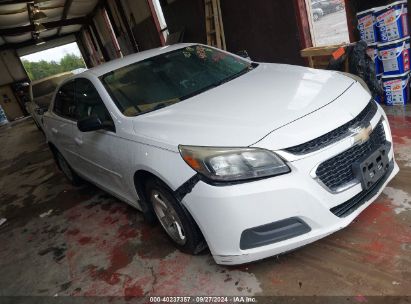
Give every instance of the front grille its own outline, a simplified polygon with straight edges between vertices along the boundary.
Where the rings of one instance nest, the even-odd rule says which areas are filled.
[[[322,136],[310,141],[300,145],[286,149],[288,152],[299,155],[304,154],[310,153],[321,149],[327,146],[340,140],[346,136],[349,131],[349,129],[360,125],[364,122],[369,122],[376,113],[377,111],[377,106],[375,102],[371,101],[359,115],[355,118],[349,122],[330,132]]]
[[[317,176],[323,184],[333,191],[355,179],[354,173],[351,166],[356,162],[361,160],[376,150],[382,145],[386,143],[386,138],[383,124],[381,121],[370,135],[370,139],[366,143],[354,146],[340,154],[326,161],[319,166],[316,172]]]
[[[361,192],[346,202],[335,207],[330,210],[333,214],[341,218],[346,217],[356,210],[366,202],[376,195],[383,185],[388,179],[394,169],[394,162],[392,161],[388,170],[384,177],[383,177],[376,183],[370,188]]]

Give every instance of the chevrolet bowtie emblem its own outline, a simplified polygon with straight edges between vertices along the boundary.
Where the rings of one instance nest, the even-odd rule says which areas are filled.
[[[354,137],[354,144],[362,144],[368,141],[372,132],[372,127],[373,126],[369,125],[365,127],[358,127],[354,129],[351,129],[351,131],[355,134]]]

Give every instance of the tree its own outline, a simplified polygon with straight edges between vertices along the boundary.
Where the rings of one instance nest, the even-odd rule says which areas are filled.
[[[80,68],[85,68],[84,62],[82,58],[74,54],[66,54],[59,62],[53,61],[47,62],[49,61],[42,60],[38,62],[31,62],[27,60],[22,61],[23,65],[26,70],[29,77],[32,81],[40,79],[51,76],[57,74],[74,70]]]
[[[61,68],[65,71],[69,71],[74,70],[80,68],[85,68],[84,63],[82,58],[77,56],[73,54],[67,54],[61,59],[60,64]]]

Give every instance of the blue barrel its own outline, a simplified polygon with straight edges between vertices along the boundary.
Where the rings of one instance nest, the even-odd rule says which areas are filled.
[[[382,66],[382,62],[380,59],[377,44],[375,43],[373,44],[369,44],[367,51],[368,56],[374,61],[375,65],[375,69],[376,75],[382,74],[383,71]]]
[[[410,77],[409,71],[405,73],[400,75],[382,76],[382,82],[384,91],[385,103],[388,105],[404,105],[408,103],[409,93],[409,75]]]
[[[374,9],[374,13],[377,30],[378,41],[383,43],[400,39],[404,38],[409,35],[408,22],[408,11],[407,0],[398,1],[386,6]]]
[[[377,42],[377,29],[375,21],[374,10],[374,8],[368,10],[357,13],[358,25],[358,29],[360,33],[361,40],[363,40],[370,44]]]
[[[1,126],[8,123],[8,120],[4,111],[1,106],[0,104],[0,126]]]
[[[410,70],[410,63],[409,59],[410,53],[410,37],[405,38],[390,42],[381,44],[378,44],[378,50],[379,58],[382,62],[383,72],[384,75],[395,75],[402,74]]]

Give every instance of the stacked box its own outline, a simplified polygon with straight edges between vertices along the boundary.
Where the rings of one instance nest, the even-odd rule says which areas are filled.
[[[377,77],[381,79],[382,86],[384,90],[384,96],[377,98],[377,101],[384,99],[387,105],[407,104],[409,96],[409,90],[410,58],[411,54],[408,21],[408,8],[406,0],[394,2],[386,6],[378,7],[361,12],[357,14],[361,39],[367,41],[369,48],[368,53],[375,63]]]

